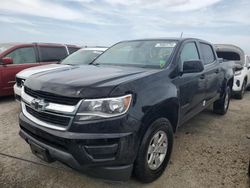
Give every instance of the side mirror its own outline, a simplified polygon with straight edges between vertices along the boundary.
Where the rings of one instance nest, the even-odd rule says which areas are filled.
[[[2,64],[4,65],[13,64],[13,59],[9,57],[5,57],[1,59]]]
[[[202,72],[204,70],[204,66],[202,62],[199,60],[191,60],[189,61],[185,61],[183,64],[183,68],[182,72],[183,74],[186,73],[195,73]]]

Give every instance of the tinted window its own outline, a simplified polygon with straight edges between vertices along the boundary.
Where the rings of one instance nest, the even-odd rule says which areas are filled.
[[[38,47],[40,55],[41,61],[44,62],[55,61],[59,61],[63,59],[67,56],[66,48],[64,47],[51,47],[45,46],[41,46],[39,47]]]
[[[238,53],[234,52],[230,52],[226,51],[228,52],[218,51],[216,52],[218,57],[223,59],[223,60],[238,61],[240,60],[240,55]]]
[[[215,54],[213,52],[212,46],[204,43],[200,43],[200,45],[201,51],[203,55],[204,62],[205,66],[207,64],[213,63],[214,62],[216,58],[215,59]]]
[[[130,66],[148,67],[155,68],[162,68],[169,63],[168,61],[178,41],[156,40],[143,40],[141,41],[131,41],[121,42],[108,49],[108,50],[97,58],[94,63],[115,65]]]
[[[71,54],[75,52],[81,48],[75,47],[68,47],[69,54]]]
[[[193,60],[198,60],[200,59],[199,56],[197,49],[197,48],[194,42],[190,42],[190,43],[185,44],[182,50],[181,54],[180,58],[181,56],[181,62],[183,65],[183,62]]]
[[[13,64],[18,64],[35,63],[36,61],[36,57],[35,52],[33,47],[23,47],[25,48],[20,48],[13,51],[5,56],[6,57],[11,57],[13,60]]]

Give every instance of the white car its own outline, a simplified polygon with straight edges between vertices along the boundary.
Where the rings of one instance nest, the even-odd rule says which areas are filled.
[[[83,48],[75,52],[67,57],[62,61],[57,64],[52,64],[36,67],[29,68],[24,70],[20,72],[16,75],[16,83],[14,86],[14,91],[16,99],[16,100],[20,101],[21,97],[21,91],[24,83],[27,78],[34,74],[43,72],[48,71],[52,71],[56,69],[65,69],[69,68],[73,65],[81,65],[86,64],[84,65],[91,63],[93,60],[107,49],[106,47],[97,47],[95,48]]]
[[[236,46],[227,44],[217,44],[216,47],[217,56],[220,58],[223,58],[224,61],[234,61],[235,65],[235,72],[233,90],[233,94],[236,98],[241,99],[243,98],[245,91],[250,85],[250,57],[246,55],[242,49]]]

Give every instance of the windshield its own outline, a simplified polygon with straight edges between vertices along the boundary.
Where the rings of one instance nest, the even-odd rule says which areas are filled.
[[[169,63],[168,61],[178,41],[154,40],[149,40],[147,41],[134,41],[122,42],[115,45],[108,50],[103,54],[96,59],[93,63],[96,64],[108,64],[112,65],[131,66],[147,67],[154,68],[162,68]]]
[[[1,44],[0,42],[0,53],[1,53],[14,46],[14,44]]]
[[[65,64],[76,65],[88,64],[92,62],[96,57],[102,53],[103,53],[103,51],[97,50],[79,50],[70,55],[61,62],[61,64]]]

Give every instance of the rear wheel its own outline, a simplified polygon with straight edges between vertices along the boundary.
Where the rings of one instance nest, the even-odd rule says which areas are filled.
[[[242,99],[244,96],[246,88],[246,85],[247,83],[245,79],[242,85],[241,91],[236,93],[235,96],[235,98],[240,99]]]
[[[134,171],[136,178],[142,182],[147,183],[151,182],[159,178],[164,171],[169,161],[172,149],[173,143],[173,132],[172,127],[169,121],[164,118],[160,118],[151,124],[144,136],[140,147],[138,153],[137,158],[135,162]]]
[[[228,85],[225,90],[225,92],[223,96],[223,97],[218,100],[214,102],[213,107],[213,111],[218,114],[222,115],[226,114],[229,106],[231,94],[231,89]]]

